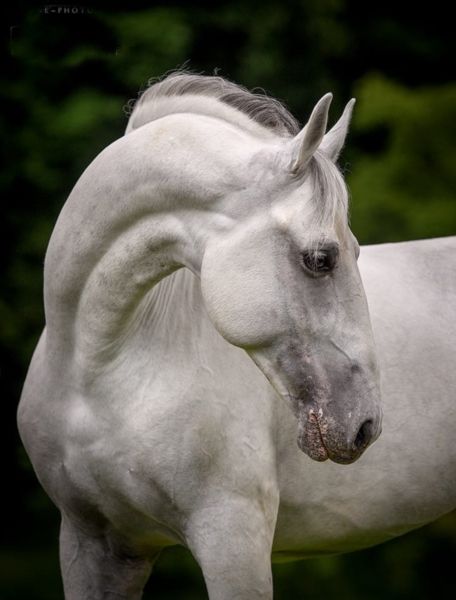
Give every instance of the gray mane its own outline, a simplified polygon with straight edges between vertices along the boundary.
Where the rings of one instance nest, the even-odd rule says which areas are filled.
[[[207,76],[180,71],[175,71],[160,80],[153,79],[149,82],[149,86],[140,96],[136,103],[129,103],[127,110],[129,114],[143,103],[152,101],[159,97],[182,96],[188,94],[205,96],[214,98],[240,111],[259,124],[280,134],[296,135],[300,129],[299,123],[281,102],[262,93],[255,93],[242,86],[229,81],[219,76]]]
[[[151,79],[145,91],[141,94],[136,102],[132,101],[128,104],[126,112],[130,116],[129,127],[133,129],[138,126],[134,120],[134,114],[141,111],[146,105],[151,105],[165,98],[189,95],[213,98],[234,108],[247,116],[253,121],[280,136],[292,137],[298,134],[301,128],[298,122],[281,102],[262,93],[254,93],[242,86],[229,81],[219,76],[207,76],[181,71],[175,71],[160,79]],[[317,151],[309,163],[306,176],[310,177],[313,183],[313,194],[312,203],[315,229],[333,224],[339,215],[346,219],[348,206],[348,194],[344,180],[337,166],[321,152]]]

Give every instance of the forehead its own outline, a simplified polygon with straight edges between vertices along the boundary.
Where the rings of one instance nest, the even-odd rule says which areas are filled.
[[[348,195],[346,186],[342,176],[337,167],[329,160],[322,156],[316,156],[311,161],[304,177],[295,183],[292,190],[270,206],[274,224],[277,228],[300,243],[304,241],[308,243],[324,240],[343,240],[349,233],[347,211],[348,213]]]

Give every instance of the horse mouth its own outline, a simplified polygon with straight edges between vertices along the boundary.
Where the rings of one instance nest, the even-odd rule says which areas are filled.
[[[328,450],[324,442],[325,425],[320,423],[317,413],[312,409],[310,409],[305,424],[300,424],[299,430],[298,443],[299,448],[312,459],[316,461],[321,462],[328,460],[330,457]]]
[[[330,435],[327,419],[323,418],[323,414],[321,408],[317,411],[311,408],[303,420],[302,416],[299,420],[298,447],[312,459],[319,462],[325,461],[329,459],[336,463],[345,465],[353,463],[362,455],[364,451],[371,443],[373,437],[371,433],[372,424],[372,420],[367,420],[360,428],[353,444],[349,447],[343,447],[333,435]],[[379,434],[377,433],[375,439]]]

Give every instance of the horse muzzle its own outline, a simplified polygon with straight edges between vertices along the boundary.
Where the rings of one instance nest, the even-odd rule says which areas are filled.
[[[337,423],[330,415],[326,415],[322,408],[309,408],[304,415],[300,415],[299,422],[298,445],[300,449],[312,459],[321,462],[328,459],[340,464],[350,464],[357,460],[371,443],[377,439],[381,432],[381,418],[380,411],[366,418],[357,420],[356,424],[344,427]]]

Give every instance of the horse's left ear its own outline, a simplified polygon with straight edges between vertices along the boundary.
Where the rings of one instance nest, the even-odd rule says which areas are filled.
[[[347,134],[351,118],[353,107],[356,101],[353,97],[347,104],[341,117],[328,133],[323,138],[319,148],[323,152],[334,162],[336,162],[344,144]]]
[[[314,108],[308,122],[298,135],[295,136],[292,141],[292,155],[291,172],[298,173],[302,172],[315,152],[321,144],[326,130],[329,108],[332,98],[332,94],[327,92],[318,102]]]

